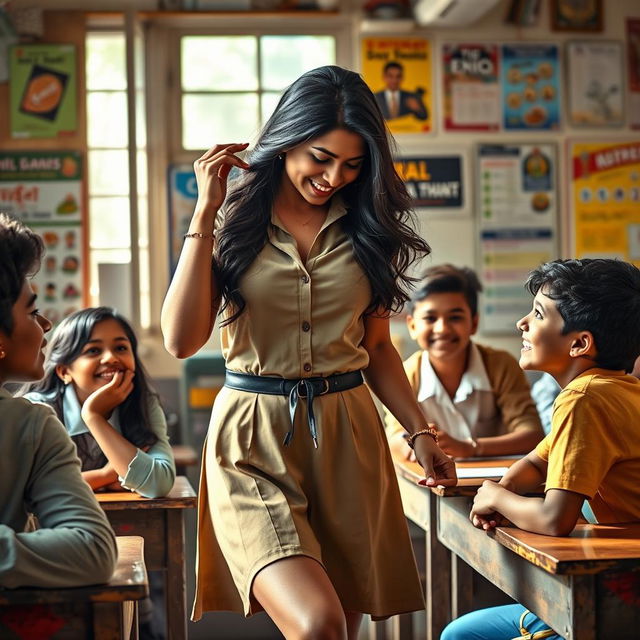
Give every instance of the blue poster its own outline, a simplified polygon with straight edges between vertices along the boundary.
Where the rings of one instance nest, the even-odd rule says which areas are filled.
[[[558,47],[554,45],[538,44],[523,44],[521,45],[503,45],[502,50],[503,123],[505,130],[557,130],[560,125],[560,88]]]
[[[197,199],[197,187],[195,175],[192,165],[170,165],[168,172],[168,183],[169,189],[168,198],[169,208],[168,206],[170,238],[169,249],[170,275],[172,275],[177,264],[183,242],[183,235],[187,232]]]

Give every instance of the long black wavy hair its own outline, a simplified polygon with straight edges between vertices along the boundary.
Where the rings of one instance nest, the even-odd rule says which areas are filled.
[[[366,313],[382,310],[389,312],[399,311],[408,299],[413,278],[406,273],[413,260],[430,253],[430,246],[411,228],[412,214],[410,198],[394,167],[387,128],[372,92],[357,73],[335,66],[324,66],[305,73],[286,89],[272,115],[265,125],[255,146],[247,159],[250,169],[231,185],[225,205],[224,223],[217,233],[213,268],[221,293],[221,313],[228,309],[233,312],[222,324],[232,323],[243,311],[246,304],[239,290],[240,279],[266,243],[272,207],[282,179],[284,163],[279,155],[339,127],[362,136],[366,146],[366,155],[357,179],[339,191],[349,212],[341,221],[353,247],[354,257],[367,276],[372,290],[372,301]]]
[[[120,324],[131,344],[135,365],[135,375],[133,379],[133,390],[119,407],[119,418],[123,436],[138,448],[154,445],[158,438],[151,429],[148,406],[150,396],[157,395],[150,387],[148,374],[138,356],[137,349],[137,339],[131,326],[125,318],[113,308],[102,306],[79,310],[63,319],[56,329],[50,341],[45,366],[44,378],[21,390],[21,392],[32,391],[54,395],[53,407],[61,421],[63,421],[62,402],[65,384],[55,371],[58,365],[71,365],[81,354],[97,324],[108,319],[116,320]]]

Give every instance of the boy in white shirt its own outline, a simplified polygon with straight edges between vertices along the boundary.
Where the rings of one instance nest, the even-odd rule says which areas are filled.
[[[422,348],[406,360],[404,365],[410,382],[427,418],[437,425],[440,446],[450,456],[461,458],[527,453],[544,437],[540,420],[531,396],[528,383],[516,360],[509,353],[473,342],[471,338],[478,326],[477,297],[482,288],[474,271],[468,268],[444,264],[429,268],[413,297],[407,321],[410,335]],[[404,430],[388,412],[386,416],[387,432],[391,447],[398,454],[410,459],[411,451],[403,437]]]

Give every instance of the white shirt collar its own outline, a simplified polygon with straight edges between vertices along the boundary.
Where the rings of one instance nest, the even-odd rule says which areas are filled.
[[[475,391],[492,391],[491,385],[479,350],[474,343],[470,341],[469,352],[469,360],[467,368],[462,377],[454,398],[453,403],[461,402]],[[417,396],[418,403],[427,399],[438,395],[442,385],[429,360],[428,352],[424,351],[421,360],[420,386]]]

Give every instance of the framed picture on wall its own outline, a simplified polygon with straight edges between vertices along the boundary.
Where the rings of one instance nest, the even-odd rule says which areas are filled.
[[[624,122],[624,101],[623,50],[621,43],[616,41],[594,41],[568,41],[566,59],[569,96],[569,122],[576,127],[622,126]]]
[[[554,31],[575,31],[598,32],[603,31],[603,4],[602,0],[551,0],[550,4],[551,26]]]

